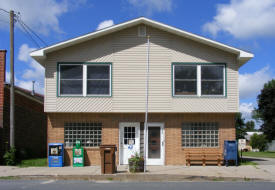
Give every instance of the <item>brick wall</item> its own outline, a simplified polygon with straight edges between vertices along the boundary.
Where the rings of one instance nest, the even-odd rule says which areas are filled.
[[[4,90],[5,74],[6,57],[6,50],[0,50],[0,128],[4,127],[3,126],[3,113],[4,97]]]
[[[165,126],[165,165],[181,165],[185,164],[185,154],[186,150],[192,150],[190,149],[183,149],[181,146],[181,123],[189,121],[192,122],[219,122],[219,140],[220,148],[211,148],[211,150],[216,150],[223,151],[223,144],[224,140],[235,140],[235,114],[188,114],[168,114],[163,113],[161,114],[149,114],[149,122],[164,122]],[[119,122],[144,122],[144,114],[106,114],[100,113],[96,114],[88,113],[48,113],[48,143],[53,143],[55,142],[64,143],[64,122],[102,122],[103,126],[102,131],[102,144],[115,144],[118,148],[119,142]],[[100,158],[99,147],[93,148],[85,148],[85,165],[100,165]],[[71,148],[66,148],[65,153],[65,165],[72,165],[72,152]],[[119,149],[116,155],[117,155],[117,164],[118,162]]]
[[[27,156],[33,158],[46,157],[46,153],[47,146],[46,142],[47,138],[47,119],[43,109],[43,104],[37,102],[19,93],[15,89],[15,145],[18,152],[25,150],[27,152]],[[10,108],[9,99],[10,101],[10,90],[6,85],[5,89],[4,106],[4,126],[0,132],[1,139],[0,140],[1,145],[0,150],[0,161],[1,161],[3,153],[8,149],[9,145],[9,129],[10,121],[9,123],[10,116],[9,112]]]

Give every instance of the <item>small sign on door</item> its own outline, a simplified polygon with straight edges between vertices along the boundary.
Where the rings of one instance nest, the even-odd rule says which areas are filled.
[[[133,139],[129,139],[128,142],[129,145],[134,145],[135,143]]]

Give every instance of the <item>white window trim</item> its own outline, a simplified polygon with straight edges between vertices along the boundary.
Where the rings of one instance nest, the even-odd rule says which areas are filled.
[[[66,63],[61,63],[63,64],[59,64],[58,72],[58,96],[61,97],[110,97],[112,92],[112,77],[112,65],[110,64],[91,64],[87,63],[82,64]],[[60,75],[61,77],[60,71],[61,71],[60,67],[65,65],[74,65],[81,66],[83,67],[82,71],[83,71],[82,75],[83,75],[82,81],[83,79],[82,86],[82,94],[63,94],[63,96],[60,92]],[[87,66],[109,66],[109,94],[87,94]]]
[[[196,64],[197,68],[197,94],[195,95],[176,95],[175,92],[175,66],[195,66],[191,64],[174,64],[172,70],[173,68],[173,76],[172,80],[173,85],[172,94],[174,97],[203,97],[201,98],[208,97],[225,97],[226,95],[226,76],[225,78],[226,72],[225,73],[226,66],[223,64],[207,64],[207,66],[223,66],[223,94],[221,95],[202,95],[201,92],[201,66],[205,64],[204,63],[198,64],[200,63]]]

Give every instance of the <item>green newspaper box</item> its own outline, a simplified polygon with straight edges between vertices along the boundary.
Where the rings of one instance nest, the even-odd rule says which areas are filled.
[[[83,167],[84,165],[84,150],[81,146],[81,144],[79,140],[76,141],[76,145],[73,149],[73,167]]]

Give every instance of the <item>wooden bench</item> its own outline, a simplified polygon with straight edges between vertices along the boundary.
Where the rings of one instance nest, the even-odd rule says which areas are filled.
[[[223,155],[221,152],[217,151],[207,151],[202,150],[198,151],[187,151],[185,155],[186,157],[186,162],[189,167],[192,164],[197,164],[205,166],[207,164],[214,164],[220,166],[223,162]]]

